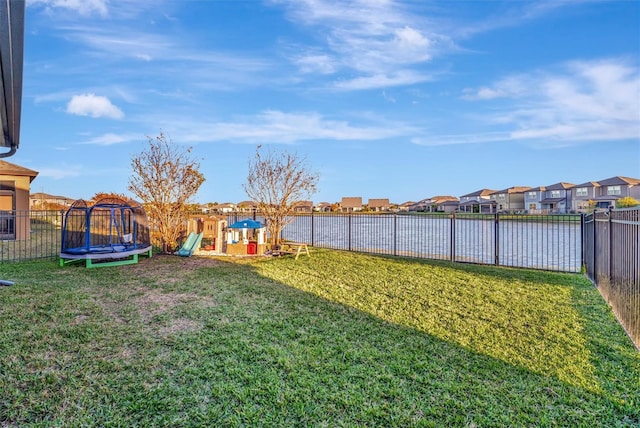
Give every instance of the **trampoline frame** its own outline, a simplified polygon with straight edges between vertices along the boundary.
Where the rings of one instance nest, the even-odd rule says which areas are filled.
[[[62,230],[62,239],[61,250],[59,254],[59,263],[61,267],[66,264],[84,260],[87,268],[96,267],[125,265],[138,263],[138,255],[144,254],[151,258],[153,249],[149,241],[149,231],[145,212],[141,205],[133,201],[126,201],[116,198],[104,198],[91,205],[82,200],[76,200],[66,213]]]

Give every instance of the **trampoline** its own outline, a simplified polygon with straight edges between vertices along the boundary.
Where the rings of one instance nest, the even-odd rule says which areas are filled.
[[[102,198],[92,205],[81,199],[74,202],[65,214],[62,230],[60,261],[60,266],[71,262],[84,260],[87,267],[110,266],[138,263],[138,254],[146,254],[149,258],[153,255],[146,212],[139,203],[116,198]]]

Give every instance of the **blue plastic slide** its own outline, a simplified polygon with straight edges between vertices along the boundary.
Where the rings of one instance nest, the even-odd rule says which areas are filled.
[[[190,232],[184,244],[177,253],[179,256],[188,257],[192,255],[196,250],[200,248],[201,242],[203,237],[203,233],[197,234],[193,232]]]

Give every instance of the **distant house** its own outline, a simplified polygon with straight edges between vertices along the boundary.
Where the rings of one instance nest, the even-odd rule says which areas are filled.
[[[546,188],[543,186],[532,188],[525,192],[524,196],[524,200],[525,210],[530,214],[538,214],[542,213],[542,208],[541,201],[545,198],[545,194]]]
[[[313,212],[313,208],[314,206],[312,201],[299,201],[293,204],[293,211],[296,213],[309,213]]]
[[[436,207],[436,211],[439,212],[445,212],[449,213],[458,211],[459,209],[459,202],[456,198],[456,200],[446,200],[439,202],[435,205]]]
[[[426,211],[431,204],[431,200],[428,198],[412,203],[408,208],[408,211],[417,212],[422,211]]]
[[[314,208],[315,211],[320,212],[331,212],[332,210],[332,204],[328,202],[319,202]]]
[[[38,172],[15,164],[0,160],[0,239],[7,240],[21,240],[28,239],[30,235],[30,227],[29,216],[21,215],[16,215],[16,211],[28,211],[30,207],[30,186],[32,182],[38,174]]]
[[[492,212],[491,208],[491,204],[486,205],[482,206],[482,202],[486,202],[490,201],[490,195],[496,191],[489,189],[482,189],[477,191],[470,193],[461,196],[459,200],[459,211],[473,213]],[[485,211],[481,210],[484,206]]]
[[[589,202],[593,200],[595,204],[595,199],[598,195],[597,191],[600,186],[598,182],[591,181],[574,186],[571,190],[572,210],[576,212],[586,212],[589,208]]]
[[[247,200],[248,201],[243,201],[236,204],[236,208],[237,212],[241,212],[252,213],[257,210],[258,205],[257,203],[253,201]]]
[[[413,201],[407,201],[397,206],[398,210],[398,211],[405,212],[410,210],[410,207],[414,205],[416,203]]]
[[[63,196],[51,195],[46,193],[40,192],[36,193],[30,194],[29,201],[30,209],[34,210],[43,209],[49,209],[53,206],[54,207],[65,208],[71,206],[76,200]]]
[[[222,203],[214,207],[214,210],[219,213],[225,214],[226,213],[232,213],[237,211],[237,207],[236,204],[232,203]]]
[[[619,199],[625,197],[631,197],[637,200],[640,200],[640,179],[618,176],[596,182],[600,185],[594,189],[597,195],[594,199],[597,208],[607,208],[611,206],[615,206],[615,202]]]
[[[495,205],[495,210],[498,212],[507,212],[524,211],[525,207],[524,196],[525,192],[531,189],[531,187],[523,186],[514,186],[506,189],[494,192],[491,196],[491,200]]]
[[[575,185],[571,183],[561,182],[549,186],[545,186],[544,197],[540,202],[541,210],[545,213],[568,213],[571,209],[571,190]]]
[[[389,199],[369,199],[368,202],[367,207],[368,205],[369,210],[377,212],[384,211],[389,211],[391,207],[391,205],[389,201]]]
[[[363,210],[362,197],[343,197],[341,203],[340,208],[341,212],[357,212]]]
[[[451,212],[457,210],[459,205],[459,201],[457,197],[451,196],[440,196],[434,196],[430,198],[427,198],[415,203],[409,207],[409,211],[436,212]]]

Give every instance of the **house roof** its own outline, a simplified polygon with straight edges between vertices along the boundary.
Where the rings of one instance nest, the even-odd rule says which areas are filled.
[[[541,204],[550,204],[558,202],[564,201],[567,199],[565,198],[546,198],[540,201]]]
[[[228,202],[224,203],[222,203],[217,205],[218,208],[235,208],[236,206],[236,204]]]
[[[621,198],[620,197],[619,195],[601,195],[594,198],[593,197],[594,200],[605,201],[614,201]]]
[[[38,172],[15,164],[2,160],[0,160],[0,174],[6,175],[21,176],[27,176],[30,178],[30,182],[32,182],[34,178],[38,175]]]
[[[525,186],[515,186],[502,190],[494,192],[496,194],[507,193],[511,194],[516,193],[522,193],[527,191],[531,189],[531,187]]]
[[[436,205],[443,206],[459,206],[460,204],[458,200],[445,200],[441,202],[436,203],[438,204]]]
[[[596,182],[591,181],[580,184],[573,186],[577,188],[586,187],[598,187],[601,185],[597,182]]]
[[[484,196],[487,196],[495,192],[495,190],[487,189],[480,189],[482,190],[475,191],[475,192],[460,196],[463,197]]]
[[[307,201],[298,201],[293,204],[294,207],[313,207],[313,201],[305,200]]]
[[[570,189],[576,185],[569,183],[564,182],[560,182],[549,186],[546,186],[546,190],[565,190]]]
[[[431,203],[438,204],[440,204],[447,201],[459,201],[457,197],[448,195],[441,195],[437,196],[434,196],[430,198]]]
[[[53,195],[41,192],[38,192],[30,194],[30,199],[39,200],[62,200],[72,202],[76,200],[65,196]]]
[[[540,187],[531,188],[526,191],[542,191],[549,190],[549,188],[547,188],[544,186],[538,186]]]
[[[615,176],[617,177],[613,177],[603,180],[597,182],[600,186],[623,185],[640,185],[640,179],[620,176]]]
[[[362,207],[362,197],[343,197],[342,199],[341,206],[344,208],[357,208]]]
[[[234,223],[229,226],[228,227],[228,228],[235,229],[259,229],[263,227],[263,226],[260,222],[247,218],[248,219],[241,220]]]
[[[462,202],[461,201],[459,205],[477,205],[481,203],[480,201],[476,200],[467,200],[469,201]]]
[[[368,202],[368,206],[371,208],[386,207],[390,206],[390,204],[389,199],[369,199]]]

